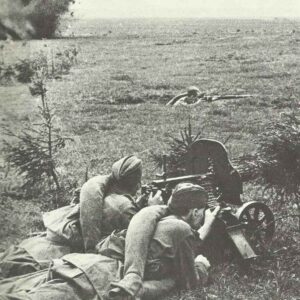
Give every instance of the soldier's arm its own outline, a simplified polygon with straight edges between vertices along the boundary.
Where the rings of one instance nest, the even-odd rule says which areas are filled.
[[[174,105],[177,101],[183,97],[187,96],[187,93],[183,93],[181,94],[176,96],[169,101],[166,105],[166,106],[170,106]]]
[[[116,294],[119,289],[124,290],[132,295],[136,295],[139,290],[142,286],[146,261],[150,242],[157,226],[157,222],[167,214],[167,206],[158,205],[154,205],[149,207],[144,208],[133,217],[129,225],[127,232],[125,244],[124,278],[117,283],[113,283],[112,286],[117,287]]]
[[[108,176],[97,176],[92,178],[82,186],[80,194],[80,223],[81,229],[84,245],[85,252],[93,252],[97,243],[101,240],[102,235],[102,231],[103,201],[105,194],[108,182]]]

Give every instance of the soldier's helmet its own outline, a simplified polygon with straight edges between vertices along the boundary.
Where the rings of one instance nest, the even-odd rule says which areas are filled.
[[[200,92],[200,91],[197,87],[193,86],[189,86],[191,87],[188,87],[187,92],[188,96],[196,96],[201,93]]]

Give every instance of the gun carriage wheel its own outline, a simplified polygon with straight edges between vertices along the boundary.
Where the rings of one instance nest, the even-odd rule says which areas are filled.
[[[275,227],[274,216],[272,212],[269,207],[265,204],[257,201],[252,201],[243,204],[236,212],[236,217],[238,218],[239,222],[243,224],[245,229],[245,234],[248,240],[251,245],[258,253],[262,252],[266,250],[272,239],[275,232]]]

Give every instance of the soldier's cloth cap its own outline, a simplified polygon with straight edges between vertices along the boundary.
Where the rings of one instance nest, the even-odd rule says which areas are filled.
[[[207,205],[208,195],[204,188],[196,184],[190,183],[179,183],[175,188],[168,202],[168,206],[171,211],[179,211],[183,209],[203,208]]]
[[[119,180],[124,178],[135,173],[137,173],[141,174],[142,170],[142,162],[140,159],[133,155],[129,156],[127,156],[119,160],[113,164],[112,169],[112,175],[114,179]]]

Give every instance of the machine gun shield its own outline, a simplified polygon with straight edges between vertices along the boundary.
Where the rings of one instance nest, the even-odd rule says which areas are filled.
[[[199,139],[192,144],[185,157],[185,166],[186,174],[203,174],[212,173],[213,183],[212,183],[222,197],[218,200],[228,203],[238,205],[242,204],[240,197],[243,191],[242,188],[242,181],[240,176],[236,169],[232,165],[228,157],[227,151],[224,145],[217,141],[209,139]]]

